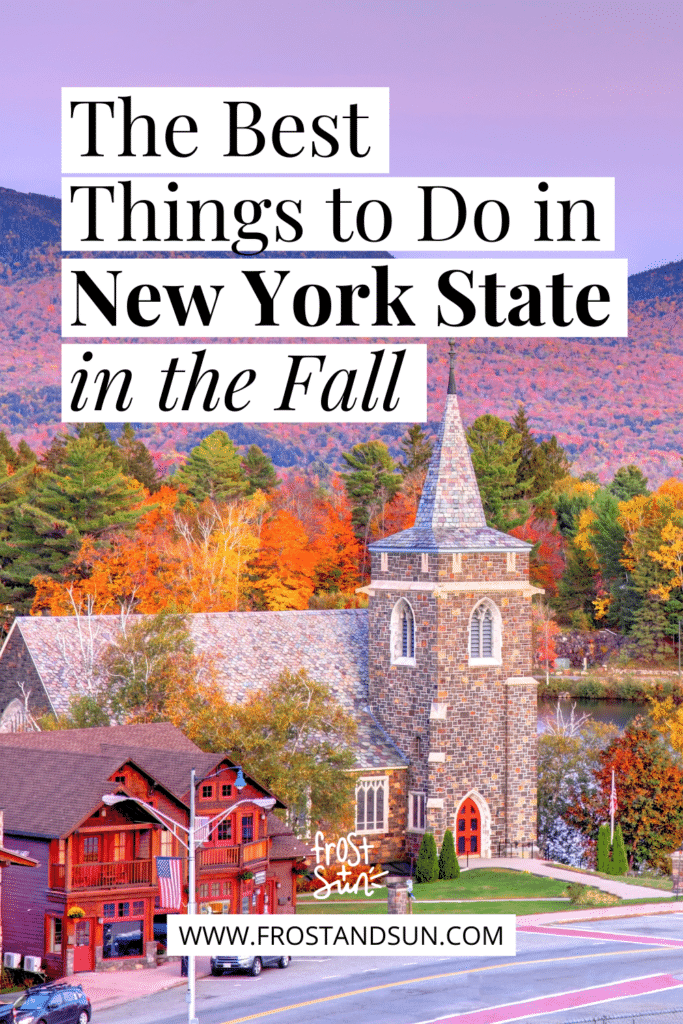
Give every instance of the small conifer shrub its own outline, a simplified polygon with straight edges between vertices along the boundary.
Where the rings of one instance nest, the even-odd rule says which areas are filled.
[[[452,831],[450,829],[445,832],[441,850],[439,857],[439,879],[447,880],[457,878],[460,872],[459,866],[455,850],[454,839]]]
[[[427,832],[423,838],[418,854],[415,869],[415,878],[417,882],[432,882],[437,880],[439,876],[439,867],[436,843],[433,835]]]

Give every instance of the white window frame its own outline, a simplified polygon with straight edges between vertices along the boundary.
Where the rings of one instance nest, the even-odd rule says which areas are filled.
[[[355,796],[355,832],[359,834],[381,833],[388,831],[388,817],[389,783],[388,776],[370,776],[359,778],[356,783]],[[373,817],[373,827],[363,827],[367,819],[366,815],[362,824],[359,820],[358,813],[358,797],[361,790],[367,798],[367,792],[372,791],[375,795],[379,789],[383,794],[383,819],[378,823],[376,812]],[[374,802],[376,808],[376,798]]]
[[[469,661],[469,666],[493,666],[502,664],[502,618],[499,609],[490,599],[486,598],[478,603],[473,609],[469,620],[467,637]],[[492,657],[472,656],[472,633],[475,617],[480,616],[486,610],[490,611],[492,623]],[[479,649],[481,652],[481,640]]]
[[[397,665],[416,666],[416,622],[414,610],[408,601],[404,598],[400,598],[393,607],[391,617],[391,663]],[[409,613],[412,621],[412,654],[408,656],[403,655],[403,614],[405,610]]]
[[[408,830],[412,832],[426,832],[426,793],[422,791],[409,791],[408,810]],[[418,821],[415,820],[415,813],[416,809]]]

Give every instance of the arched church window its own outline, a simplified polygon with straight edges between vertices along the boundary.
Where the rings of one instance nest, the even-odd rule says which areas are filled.
[[[501,657],[501,620],[499,611],[493,603],[487,600],[477,605],[472,614],[470,621],[469,643],[470,663],[500,663]]]
[[[414,664],[415,658],[415,620],[411,605],[404,599],[400,599],[395,606],[392,613],[391,630],[392,663],[407,663]]]

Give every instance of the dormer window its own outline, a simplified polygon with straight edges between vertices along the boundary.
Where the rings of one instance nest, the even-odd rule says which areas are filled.
[[[470,619],[469,642],[469,663],[476,665],[501,664],[501,620],[500,613],[496,606],[489,600],[484,600],[475,607]]]
[[[391,641],[392,663],[415,665],[415,620],[411,605],[402,597],[393,608],[391,623]]]
[[[201,791],[201,795],[202,799],[211,799],[213,796],[213,785],[203,785]]]

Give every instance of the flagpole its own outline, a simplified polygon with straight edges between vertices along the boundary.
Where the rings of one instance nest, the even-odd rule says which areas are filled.
[[[610,821],[611,825],[610,844],[613,845],[614,837],[614,827],[615,805],[616,802],[615,797],[615,770],[612,768],[612,786],[610,800]]]
[[[196,851],[195,832],[195,768],[191,772],[190,805],[190,814],[188,844],[188,914],[196,914],[195,855]],[[191,952],[188,957],[188,987],[187,991],[188,1013],[188,1024],[198,1024],[195,1011],[195,992],[196,988],[195,965],[195,956]]]

